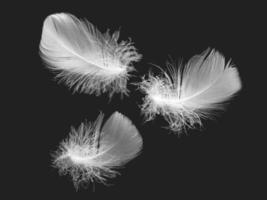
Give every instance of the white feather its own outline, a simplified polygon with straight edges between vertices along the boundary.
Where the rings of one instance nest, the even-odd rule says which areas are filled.
[[[87,21],[81,21],[71,14],[62,13],[58,14],[54,14],[47,17],[44,22],[40,46],[40,50],[43,60],[47,63],[50,68],[59,72],[57,77],[64,81],[69,87],[73,87],[74,91],[78,91],[86,93],[94,93],[98,95],[104,92],[108,91],[111,97],[115,92],[127,93],[126,85],[129,71],[133,70],[132,62],[137,61],[142,57],[136,51],[131,42],[121,41],[123,42],[118,43],[119,33],[118,31],[111,35],[109,33],[101,34],[92,24]]]
[[[69,137],[61,143],[59,149],[54,156],[55,160],[54,161],[56,167],[63,173],[69,173],[72,177],[76,190],[81,182],[98,181],[105,183],[106,178],[114,177],[117,173],[114,169],[121,166],[138,155],[142,147],[142,139],[138,131],[128,118],[117,112],[115,112],[105,123],[102,129],[101,128],[104,115],[100,114],[97,120],[93,124],[87,123],[82,123],[77,131],[72,127]]]
[[[168,72],[163,72],[162,76],[157,76],[149,75],[148,79],[144,79],[140,84],[141,90],[147,94],[142,105],[142,110],[145,114],[148,121],[154,118],[156,114],[162,114],[169,123],[170,127],[173,131],[178,131],[186,125],[193,128],[196,125],[201,125],[201,117],[210,117],[213,113],[212,111],[224,108],[222,103],[231,98],[235,93],[241,89],[241,83],[237,69],[232,66],[229,61],[227,65],[223,56],[218,52],[214,50],[210,51],[208,50],[199,55],[197,55],[191,58],[184,68],[175,68],[172,64],[167,64]]]

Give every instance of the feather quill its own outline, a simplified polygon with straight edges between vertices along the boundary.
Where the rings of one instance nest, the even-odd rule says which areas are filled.
[[[76,130],[72,127],[69,137],[61,143],[58,151],[54,155],[54,161],[55,167],[59,168],[60,172],[64,174],[68,173],[72,176],[75,187],[77,190],[81,182],[82,183],[97,181],[105,183],[106,179],[116,176],[117,172],[115,170],[138,155],[142,147],[142,139],[138,131],[129,119],[118,112],[114,112],[101,129],[103,118],[103,114],[100,114],[97,120],[93,123],[82,123],[78,129]]]
[[[140,84],[140,88],[146,95],[142,106],[142,110],[145,114],[148,121],[154,118],[156,114],[161,114],[169,123],[171,131],[179,131],[186,126],[188,126],[192,128],[197,125],[201,125],[201,118],[209,118],[214,114],[213,111],[220,109],[224,109],[224,102],[228,100],[237,92],[241,89],[241,83],[237,69],[229,62],[225,63],[224,57],[217,51],[208,49],[200,55],[193,56],[185,66],[177,68],[169,63],[167,64],[168,72],[163,72],[161,76],[155,76],[150,73],[147,79],[143,78],[143,80]]]
[[[99,95],[104,92],[109,92],[110,97],[115,93],[127,94],[127,90],[126,85],[129,71],[133,70],[132,63],[140,60],[141,55],[137,53],[135,48],[131,42],[125,41],[118,43],[119,35],[119,31],[114,32],[111,36],[108,31],[104,34],[101,34],[91,23],[85,20],[81,21],[71,14],[63,13],[49,15],[44,22],[41,40],[40,43],[40,55],[49,68],[57,72],[57,77],[76,92],[93,93]]]

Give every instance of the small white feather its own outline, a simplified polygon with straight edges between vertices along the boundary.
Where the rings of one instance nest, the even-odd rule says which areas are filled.
[[[223,56],[218,52],[214,50],[210,51],[208,49],[200,55],[197,55],[191,58],[184,68],[177,68],[169,63],[167,64],[168,72],[163,72],[162,76],[153,76],[151,73],[148,78],[143,80],[140,84],[140,89],[147,94],[146,95],[142,109],[149,121],[154,118],[156,114],[162,114],[169,123],[170,127],[173,131],[178,131],[185,126],[193,127],[196,125],[201,125],[201,117],[210,117],[213,113],[213,111],[224,108],[222,103],[229,99],[237,92],[241,89],[241,83],[237,69],[232,66],[229,61],[227,65]]]
[[[129,71],[133,70],[131,63],[137,61],[142,57],[136,51],[135,47],[129,42],[123,41],[118,44],[119,33],[118,31],[111,35],[108,33],[102,34],[88,21],[81,21],[71,14],[60,13],[48,16],[44,22],[40,46],[40,50],[43,60],[47,63],[48,67],[58,72],[57,78],[65,82],[68,86],[73,88],[76,91],[87,93],[94,93],[97,95],[108,91],[111,97],[114,93],[127,93],[126,85]]]
[[[100,114],[97,120],[93,124],[87,123],[82,123],[77,131],[72,127],[69,137],[61,143],[59,149],[54,156],[54,164],[63,174],[68,173],[72,176],[75,187],[77,189],[81,183],[92,182],[95,180],[105,183],[106,179],[113,177],[118,173],[114,169],[120,167],[124,164],[137,156],[141,149],[143,144],[141,136],[136,128],[128,118],[117,112],[115,112],[106,122],[102,128],[101,128],[104,115]]]

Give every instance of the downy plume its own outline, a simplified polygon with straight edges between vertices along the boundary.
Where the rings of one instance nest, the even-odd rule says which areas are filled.
[[[115,93],[127,94],[127,80],[129,75],[128,72],[134,69],[132,63],[140,60],[141,55],[137,53],[135,48],[131,42],[125,41],[118,42],[119,36],[119,30],[110,35],[108,30],[106,33],[102,34],[89,22],[85,20],[81,21],[71,14],[63,13],[49,15],[44,21],[42,35],[40,43],[40,55],[49,68],[56,72],[58,80],[65,82],[66,85],[73,89],[74,92],[93,93],[99,95],[104,92],[108,92],[110,97]]]
[[[105,183],[107,178],[111,178],[117,175],[119,173],[114,170],[137,156],[141,149],[143,144],[141,136],[136,128],[129,119],[118,112],[115,112],[105,123],[102,128],[103,114],[100,114],[97,120],[93,123],[82,123],[76,131],[73,127],[70,132],[69,137],[62,142],[57,152],[53,155],[54,159],[54,166],[58,168],[60,173],[65,174],[71,174],[75,188],[78,189],[80,183],[85,183],[97,181],[100,182]]]
[[[231,98],[237,92],[241,89],[241,83],[237,69],[229,62],[225,63],[224,57],[217,51],[208,49],[200,55],[193,56],[185,66],[177,68],[168,62],[166,72],[162,70],[161,76],[155,76],[150,73],[147,78],[144,78],[140,84],[140,88],[146,95],[142,108],[147,120],[150,120],[154,118],[156,114],[161,114],[168,122],[171,130],[178,132],[186,126],[193,128],[196,125],[201,125],[201,118],[209,118],[214,115],[214,111],[225,108],[223,103]]]

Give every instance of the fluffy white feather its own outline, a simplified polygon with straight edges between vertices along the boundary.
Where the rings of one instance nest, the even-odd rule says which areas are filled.
[[[161,76],[155,76],[149,74],[148,78],[143,80],[140,84],[140,89],[147,94],[146,95],[142,109],[149,121],[154,118],[156,114],[161,114],[169,122],[170,128],[174,131],[178,131],[185,126],[193,127],[196,125],[201,125],[201,117],[210,117],[213,113],[213,111],[224,108],[222,103],[231,98],[235,93],[241,89],[241,83],[237,69],[232,66],[230,62],[226,64],[223,56],[218,52],[214,50],[211,51],[208,49],[200,55],[193,56],[184,67],[175,68],[171,63],[167,63],[168,72],[163,72]]]
[[[111,97],[114,93],[127,93],[126,85],[129,71],[133,70],[131,63],[137,61],[142,57],[137,52],[131,42],[122,41],[118,44],[119,33],[118,31],[111,35],[107,31],[105,34],[101,34],[91,23],[85,20],[81,21],[71,14],[61,13],[48,16],[44,22],[40,46],[41,58],[47,63],[48,67],[58,72],[57,78],[64,81],[68,86],[79,92],[100,94],[108,91]]]
[[[64,174],[69,173],[72,177],[76,189],[78,189],[80,183],[92,182],[95,180],[105,183],[106,178],[114,177],[117,173],[114,169],[120,167],[124,164],[138,155],[142,147],[142,139],[138,131],[128,118],[117,112],[114,112],[101,129],[103,117],[101,113],[95,123],[82,123],[78,129],[76,130],[72,127],[69,137],[61,143],[59,149],[54,156],[54,165]]]

